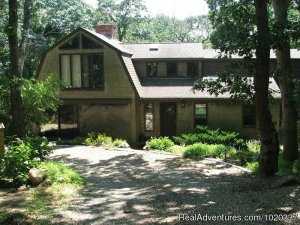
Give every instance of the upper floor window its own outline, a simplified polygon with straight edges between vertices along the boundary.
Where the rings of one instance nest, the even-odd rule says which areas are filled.
[[[84,35],[82,35],[81,38],[82,44],[82,48],[85,49],[99,49],[104,47],[99,43],[98,43],[95,41],[91,39]]]
[[[147,62],[147,77],[156,77],[157,75],[157,63],[155,62]]]
[[[177,72],[177,62],[167,62],[167,77],[176,77],[178,75]]]
[[[59,47],[59,49],[65,50],[78,49],[80,48],[80,35],[78,35],[73,38],[69,40]]]
[[[194,77],[198,76],[199,71],[198,70],[198,62],[196,61],[189,61],[191,62],[187,62],[187,76],[190,77]]]
[[[195,127],[198,125],[207,125],[207,105],[205,104],[201,104],[197,103],[196,105],[195,103],[195,113],[194,117],[195,121],[194,123]]]
[[[65,83],[73,88],[99,88],[103,87],[104,81],[103,57],[102,54],[61,54],[60,57],[60,70],[61,78]]]
[[[256,124],[256,109],[254,104],[243,104],[243,125],[246,126],[255,126]]]
[[[79,34],[74,37],[68,40],[62,44],[59,48],[61,50],[73,50],[80,49],[80,45],[82,49],[99,49],[103,48],[103,45],[102,45],[91,38],[83,34]]]

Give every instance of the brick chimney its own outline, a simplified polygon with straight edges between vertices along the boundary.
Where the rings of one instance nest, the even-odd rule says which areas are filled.
[[[115,39],[115,37],[116,25],[110,24],[104,24],[100,25],[96,25],[95,31],[98,33],[103,35],[110,39]]]

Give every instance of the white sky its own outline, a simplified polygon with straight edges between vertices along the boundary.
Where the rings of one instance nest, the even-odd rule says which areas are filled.
[[[203,0],[144,0],[150,14],[150,15],[154,16],[158,14],[164,14],[169,16],[173,16],[181,19],[190,16],[194,16],[198,15],[207,14],[208,12],[208,7],[205,1]],[[97,0],[85,0],[87,3],[95,7],[97,6]]]

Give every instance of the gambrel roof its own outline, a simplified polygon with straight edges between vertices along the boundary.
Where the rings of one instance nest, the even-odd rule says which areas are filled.
[[[230,98],[230,93],[225,93],[218,96],[210,95],[207,90],[193,92],[192,89],[195,79],[189,78],[186,79],[182,78],[175,78],[167,79],[169,78],[154,79],[146,81],[140,79],[138,76],[134,66],[133,61],[138,60],[155,60],[159,61],[166,60],[173,60],[177,59],[185,60],[208,59],[216,59],[219,55],[219,51],[212,49],[203,49],[202,44],[200,43],[181,43],[147,44],[123,44],[116,40],[110,39],[105,36],[90,30],[80,27],[75,30],[75,31],[68,35],[56,44],[50,48],[49,48],[47,52],[72,38],[76,33],[81,32],[89,36],[103,44],[115,50],[119,53],[119,57],[128,75],[128,77],[136,92],[141,99],[215,99]],[[271,79],[270,84],[270,88],[277,92],[275,95],[276,98],[280,98],[279,89],[274,79]],[[296,50],[291,50],[291,58],[300,58],[300,52]],[[275,54],[273,52],[270,57],[275,58]],[[232,58],[240,58],[242,57],[235,56]]]

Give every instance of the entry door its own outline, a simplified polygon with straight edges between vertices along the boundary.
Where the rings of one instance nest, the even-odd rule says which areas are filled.
[[[160,122],[161,132],[161,136],[172,136],[176,135],[176,103],[172,102],[165,102],[160,104]]]

